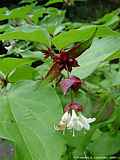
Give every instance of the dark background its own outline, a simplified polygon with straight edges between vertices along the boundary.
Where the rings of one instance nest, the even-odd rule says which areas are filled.
[[[120,7],[120,0],[88,0],[84,1],[80,1],[74,3],[76,4],[73,6],[69,6],[62,4],[64,3],[58,3],[51,6],[61,9],[66,8],[67,10],[66,17],[70,19],[72,21],[81,21],[79,20],[90,21],[96,19],[99,17],[103,16],[104,14],[109,12],[115,9]],[[10,9],[25,5],[30,3],[26,3],[20,4],[21,0],[0,0],[0,7],[8,7]],[[35,0],[37,3],[37,5],[42,5],[49,1],[47,0]]]

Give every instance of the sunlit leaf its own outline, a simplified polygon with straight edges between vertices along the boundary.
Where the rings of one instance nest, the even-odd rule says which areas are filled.
[[[40,27],[38,28],[29,26],[25,26],[23,27],[19,27],[15,29],[13,29],[13,31],[8,32],[1,34],[0,35],[0,40],[13,40],[11,39],[26,40],[33,41],[41,43],[47,46],[50,46],[50,38],[47,31],[44,29]]]
[[[52,41],[55,46],[59,49],[61,49],[67,47],[67,46],[72,44],[73,43],[78,42],[82,42],[86,41],[91,38],[94,33],[96,29],[96,27],[94,26],[86,26],[88,27],[83,27],[79,29],[73,29],[62,33],[57,36],[54,37]]]
[[[78,60],[80,67],[73,70],[73,74],[80,77],[82,79],[88,77],[91,73],[95,71],[95,70],[98,66],[101,63],[107,58],[112,55],[116,53],[116,52],[120,50],[120,37],[116,36],[117,37],[108,37],[100,39],[94,39],[94,40],[90,48],[83,53],[78,59]]]

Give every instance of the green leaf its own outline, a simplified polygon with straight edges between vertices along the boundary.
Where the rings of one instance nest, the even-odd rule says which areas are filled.
[[[17,19],[15,18],[23,19],[27,16],[26,15],[32,11],[32,7],[30,6],[23,6],[25,7],[21,7],[13,9],[10,11],[6,9],[6,11],[4,8],[4,12],[0,13],[0,20],[11,19]]]
[[[83,79],[87,77],[93,72],[94,72],[96,68],[97,68],[99,64],[105,60],[110,56],[114,54],[118,51],[120,50],[120,37],[116,36],[112,37],[107,37],[100,39],[94,39],[94,40],[90,48],[85,51],[78,59],[78,60],[80,67],[78,67],[74,68],[73,72],[71,73],[81,78],[82,79]]]
[[[54,89],[52,88],[47,84],[37,82],[27,81],[26,82],[20,83],[15,86],[6,96],[1,96],[0,99],[0,135],[1,135],[10,139],[13,141],[16,147],[16,155],[15,160],[23,159],[24,160],[40,160],[44,158],[44,160],[59,160],[65,149],[64,142],[63,138],[56,132],[54,128],[54,124],[58,121],[60,117],[62,112],[62,108],[60,102],[60,101]],[[47,99],[46,96],[50,96]]]
[[[34,11],[33,9],[33,13],[31,14],[33,14],[31,18],[34,23],[37,24],[39,22],[39,18],[42,17],[43,17],[43,15],[47,12],[46,8],[42,7],[38,8],[37,7]]]
[[[48,32],[44,29],[39,27],[38,29],[38,27],[34,27],[27,25],[28,26],[18,27],[12,31],[2,34],[0,34],[0,40],[11,40],[13,39],[24,40],[28,41],[27,40],[41,43],[47,46],[50,46],[50,38]]]
[[[46,28],[50,34],[50,35],[54,33],[57,27],[59,27],[63,25],[61,24],[64,19],[65,15],[65,11],[60,11],[53,8],[51,8],[47,9],[47,11],[48,15],[43,18],[40,23],[41,25],[42,26]]]
[[[36,60],[40,60],[44,61],[44,54],[40,51],[33,51],[27,50],[29,51],[25,51],[21,53],[22,57],[24,58]]]
[[[12,75],[10,76],[9,77],[9,81],[12,82],[16,82],[20,80],[27,80],[31,79],[29,80],[35,79],[35,78],[38,74],[38,72],[33,68],[27,65],[23,65],[21,66],[16,68]]]
[[[10,19],[19,18],[21,19],[26,18],[24,17],[32,11],[32,6],[28,5],[30,6],[26,6],[13,9],[12,10],[10,13],[9,17]]]
[[[97,30],[95,36],[99,38],[100,36],[100,38],[108,36],[120,36],[120,33],[116,31],[114,31],[110,28],[106,26],[102,26],[104,25],[100,26],[97,26]]]
[[[94,33],[96,29],[96,27],[94,26],[85,26],[83,27],[79,28],[81,29],[73,29],[62,33],[57,36],[54,37],[52,41],[53,44],[59,49],[60,49],[64,48],[73,43],[78,42],[84,42],[90,39]]]
[[[118,9],[110,13],[106,14],[106,15],[95,22],[97,24],[104,24],[105,25],[113,28],[117,26],[118,25],[119,25],[120,16],[119,18],[120,10],[118,7]]]
[[[64,0],[48,0],[50,1],[46,3],[45,6],[47,6],[55,3],[64,2]]]
[[[115,85],[120,85],[120,71],[115,73],[117,74],[113,76],[115,77],[112,78],[112,85],[117,86]]]
[[[89,144],[88,149],[91,153],[92,151],[94,155],[97,156],[101,156],[112,155],[116,153],[120,150],[120,143],[119,138],[120,140],[120,134],[118,133],[114,135],[112,135],[108,132],[106,133],[101,133],[101,135],[99,135],[99,136],[95,138],[95,140]]]
[[[26,59],[28,58],[24,59],[12,58],[1,58],[0,61],[0,71],[1,71],[6,74],[10,73],[10,72],[18,67],[20,67],[22,65],[33,63],[31,62],[34,60],[30,59]]]

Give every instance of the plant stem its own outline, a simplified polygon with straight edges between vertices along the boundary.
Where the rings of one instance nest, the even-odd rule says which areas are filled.
[[[70,90],[70,100],[72,103],[74,98],[73,97],[73,93],[71,88]],[[69,79],[70,78],[70,74],[67,68],[67,78]]]

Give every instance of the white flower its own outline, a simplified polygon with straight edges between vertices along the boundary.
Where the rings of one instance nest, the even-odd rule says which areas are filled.
[[[67,128],[70,129],[74,130],[73,131],[73,136],[75,136],[75,135],[74,131],[77,130],[75,131],[80,131],[83,127],[82,123],[79,121],[79,118],[76,113],[75,110],[72,110],[72,115],[70,120],[68,124],[67,123]]]
[[[97,119],[93,118],[87,118],[85,117],[80,113],[79,117],[76,113],[75,110],[72,110],[72,115],[70,120],[68,124],[67,123],[67,127],[68,129],[72,129],[73,131],[73,137],[75,135],[74,132],[75,130],[78,131],[82,130],[83,128],[87,130],[91,129],[90,128],[90,124],[88,123],[91,123],[95,121]]]
[[[60,131],[65,131],[65,129],[71,129],[73,132],[73,136],[75,136],[75,131],[81,131],[83,129],[89,130],[90,128],[90,123],[94,122],[96,119],[97,118],[86,118],[86,117],[81,114],[83,113],[81,113],[77,115],[76,111],[73,109],[72,108],[72,113],[68,112],[65,112],[62,117],[58,125],[56,127],[55,125],[55,130]]]
[[[54,130],[60,131],[64,131],[71,118],[71,116],[69,112],[65,112],[62,117],[58,125],[54,127],[56,129]]]
[[[70,121],[71,117],[70,113],[69,112],[65,112],[62,117],[60,122],[66,123],[66,124]]]

